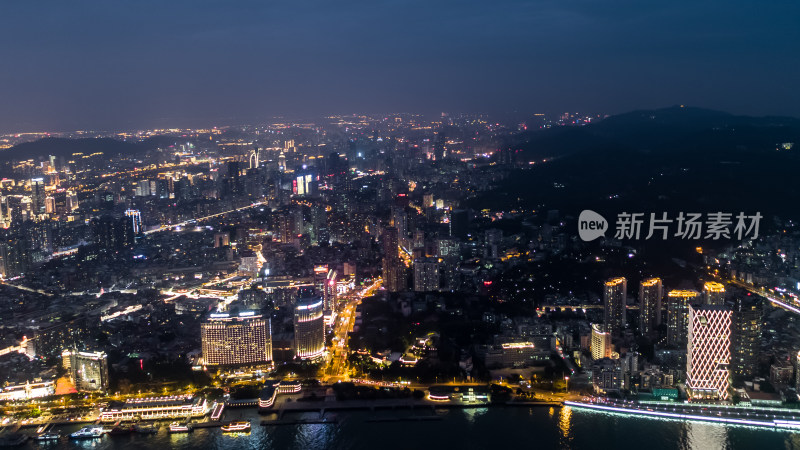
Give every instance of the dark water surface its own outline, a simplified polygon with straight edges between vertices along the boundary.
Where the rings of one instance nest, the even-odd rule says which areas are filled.
[[[438,410],[442,420],[373,422],[369,420],[408,417],[419,412],[399,411],[329,413],[327,417],[335,417],[339,423],[260,426],[262,418],[254,409],[228,410],[227,419],[250,419],[253,431],[244,435],[223,435],[218,428],[198,429],[188,434],[168,434],[165,426],[155,435],[105,436],[99,439],[79,441],[62,440],[50,443],[29,442],[21,448],[82,449],[140,449],[144,448],[213,449],[420,449],[428,448],[451,449],[598,449],[672,450],[683,449],[800,449],[800,433],[794,433],[725,425],[646,419],[566,408],[493,407],[493,408]],[[80,426],[65,426],[55,428],[64,434],[77,430]],[[317,414],[307,414],[293,418],[317,418]]]

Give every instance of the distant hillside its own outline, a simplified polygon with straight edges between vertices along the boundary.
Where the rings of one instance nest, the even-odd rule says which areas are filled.
[[[141,142],[132,142],[122,141],[110,138],[84,138],[78,139],[56,138],[46,138],[30,142],[22,143],[5,150],[0,150],[0,161],[34,159],[50,156],[48,155],[67,157],[75,153],[81,152],[87,154],[99,152],[110,155],[129,155],[171,145],[175,139],[167,136],[157,136]]]
[[[597,123],[577,128],[562,128],[519,134],[516,142],[524,158],[532,160],[556,156],[555,160],[515,173],[495,191],[474,201],[473,207],[496,206],[557,209],[575,215],[585,208],[615,214],[624,211],[657,212],[661,211],[730,212],[744,211],[778,215],[784,218],[800,218],[800,184],[795,182],[800,165],[800,120],[792,118],[738,116],[695,108],[674,107],[656,111],[638,111],[608,118]],[[792,150],[778,150],[779,143],[795,142]]]
[[[699,149],[728,150],[746,149],[764,151],[774,150],[777,143],[800,141],[800,119],[784,117],[758,117],[736,116],[722,112],[688,107],[672,107],[663,109],[636,111],[610,117],[598,122],[580,127],[558,127],[547,129],[539,129],[520,133],[505,142],[509,147],[522,150],[525,158],[535,160],[547,157],[558,157],[584,152],[624,148],[644,152],[694,151]]]

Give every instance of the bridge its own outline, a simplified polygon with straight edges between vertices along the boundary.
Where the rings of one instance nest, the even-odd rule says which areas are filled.
[[[605,305],[599,304],[593,304],[589,305],[541,305],[536,308],[537,311],[572,311],[577,312],[578,310],[603,309]],[[637,310],[639,309],[638,305],[626,305],[626,310]]]

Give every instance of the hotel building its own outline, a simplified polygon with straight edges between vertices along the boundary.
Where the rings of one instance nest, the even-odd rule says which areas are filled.
[[[62,363],[76,389],[81,392],[105,392],[108,388],[108,372],[107,355],[103,352],[93,352],[79,351],[72,349],[67,349],[62,352]]]
[[[294,332],[295,358],[303,360],[311,360],[316,359],[322,356],[325,348],[325,330],[323,304],[323,299],[316,297],[299,299],[294,309]]]
[[[272,350],[271,327],[270,319],[261,316],[252,311],[244,311],[235,316],[225,313],[211,314],[209,320],[201,325],[202,350],[205,365],[212,366],[228,366],[266,363],[272,361]]]

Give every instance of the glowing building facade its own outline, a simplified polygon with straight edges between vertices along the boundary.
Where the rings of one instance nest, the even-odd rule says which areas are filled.
[[[723,305],[725,301],[725,288],[723,284],[716,282],[705,282],[703,290],[703,296],[705,304],[710,305]]]
[[[604,319],[605,331],[609,333],[613,336],[619,335],[624,327],[626,322],[626,304],[627,280],[623,277],[619,277],[608,280],[604,284]]]
[[[108,388],[108,372],[107,355],[103,352],[93,352],[79,351],[72,349],[65,349],[62,353],[62,363],[76,389],[81,392],[105,392]]]
[[[245,311],[236,316],[225,313],[212,314],[207,322],[201,325],[202,350],[205,364],[209,366],[229,366],[266,363],[272,361],[272,350],[271,327],[270,319],[257,314],[252,311]]]
[[[689,305],[697,302],[699,295],[698,291],[690,290],[672,290],[667,295],[667,344],[681,349],[686,348],[687,342],[687,335],[689,323]]]
[[[640,313],[640,320],[639,324],[640,332],[644,335],[649,335],[653,334],[661,323],[661,302],[663,294],[662,282],[660,278],[650,278],[641,282],[639,291]]]
[[[598,324],[592,324],[590,348],[593,360],[597,360],[605,358],[610,358],[613,350],[610,333],[603,331],[602,326]]]
[[[729,395],[731,347],[731,323],[732,311],[725,306],[709,305],[689,305],[689,323],[687,353],[686,386],[691,399],[727,399]]]
[[[325,331],[323,301],[321,298],[307,298],[303,299],[299,299],[294,309],[294,333],[295,355],[297,359],[306,360],[311,360],[316,359],[322,356],[325,348]]]

